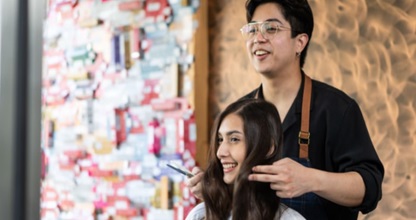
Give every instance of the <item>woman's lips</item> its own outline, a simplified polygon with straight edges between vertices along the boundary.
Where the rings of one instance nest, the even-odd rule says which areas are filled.
[[[228,173],[232,171],[237,167],[237,163],[226,163],[222,165],[223,167],[223,169],[224,173]]]

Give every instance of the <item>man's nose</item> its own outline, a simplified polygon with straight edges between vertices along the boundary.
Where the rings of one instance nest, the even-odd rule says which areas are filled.
[[[254,42],[256,43],[260,42],[264,42],[267,41],[267,38],[265,38],[261,30],[260,29],[256,31],[254,38]]]

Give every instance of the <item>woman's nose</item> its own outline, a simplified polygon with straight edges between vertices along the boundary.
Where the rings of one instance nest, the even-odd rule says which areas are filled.
[[[229,155],[229,153],[227,145],[225,143],[221,143],[218,148],[217,153],[217,158],[223,158]]]

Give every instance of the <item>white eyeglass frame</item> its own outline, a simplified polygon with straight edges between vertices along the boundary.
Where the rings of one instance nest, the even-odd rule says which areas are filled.
[[[248,41],[252,40],[259,32],[259,29],[263,38],[270,40],[274,38],[278,32],[283,31],[291,31],[292,29],[288,27],[286,27],[282,25],[277,21],[271,20],[273,21],[255,22],[245,24],[241,29],[240,27],[240,31],[245,40]],[[266,36],[270,34],[264,33],[267,31],[263,28],[265,24],[269,24],[271,23],[275,23],[277,28],[275,32],[272,37],[268,37]],[[255,29],[256,31],[250,37],[250,34],[246,31],[244,29],[250,26],[253,26],[254,24],[256,28]],[[260,26],[260,30],[259,28]]]

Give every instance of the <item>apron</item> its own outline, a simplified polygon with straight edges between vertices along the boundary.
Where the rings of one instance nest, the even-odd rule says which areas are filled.
[[[290,199],[285,198],[281,198],[280,201],[284,204],[293,209],[297,211],[308,220],[322,220],[329,219],[324,208],[321,198],[314,193],[306,193],[301,196]],[[306,167],[311,167],[309,159],[303,158],[291,158]]]
[[[310,134],[309,129],[310,107],[311,97],[312,83],[310,77],[304,74],[304,85],[302,101],[301,126],[298,142],[299,146],[299,157],[290,157],[295,161],[296,161],[306,167],[311,167],[311,165],[308,154],[309,152]],[[301,196],[289,199],[285,198],[281,198],[281,202],[291,208],[297,211],[302,215],[308,220],[323,220],[328,219],[325,209],[322,203],[322,199],[314,193],[307,193]],[[258,98],[258,92],[255,97]]]

